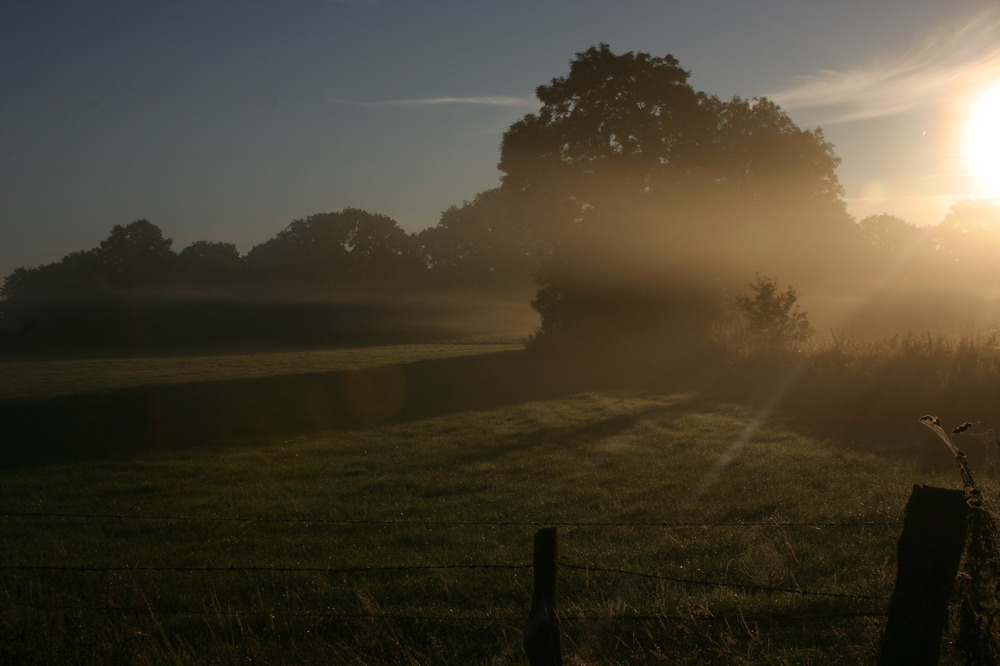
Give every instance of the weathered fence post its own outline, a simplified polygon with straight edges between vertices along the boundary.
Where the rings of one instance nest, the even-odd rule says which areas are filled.
[[[534,582],[534,593],[528,618],[524,630],[524,648],[531,666],[561,666],[562,660],[558,618],[556,612],[556,528],[545,528],[538,531],[534,538],[533,564]]]
[[[900,665],[913,666],[937,664],[940,654],[940,641],[947,622],[949,600],[952,594],[966,539],[967,504],[964,491],[915,485],[907,505],[903,529],[898,546],[898,564],[896,585],[890,602],[889,615],[879,657],[880,666]]]

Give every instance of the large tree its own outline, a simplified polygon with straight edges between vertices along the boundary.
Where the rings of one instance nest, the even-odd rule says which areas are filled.
[[[679,309],[691,311],[692,285],[720,278],[739,285],[758,269],[792,280],[834,264],[830,257],[857,232],[845,210],[836,170],[839,161],[820,130],[802,130],[772,101],[761,99],[724,101],[691,88],[688,74],[672,56],[656,57],[643,53],[614,54],[605,43],[577,54],[568,74],[536,89],[542,108],[516,122],[504,136],[500,164],[503,186],[517,203],[518,223],[539,230],[551,255],[540,273],[539,292],[534,304],[542,316],[542,333],[575,328],[591,332],[605,327],[655,330],[666,321],[676,330]]]
[[[535,89],[542,106],[538,113],[529,114],[511,126],[502,139],[500,166],[503,187],[520,195],[522,223],[543,228],[553,244],[566,226],[579,221],[587,207],[612,204],[619,194],[631,195],[668,187],[695,158],[709,133],[708,118],[696,93],[687,83],[688,75],[671,56],[659,58],[643,54],[614,55],[605,44],[577,54],[568,77],[559,77]]]
[[[839,160],[820,130],[802,130],[769,99],[733,99],[727,102],[693,89],[688,82],[689,75],[672,56],[654,57],[644,53],[613,54],[606,43],[577,54],[567,77],[559,77],[535,90],[542,109],[515,122],[504,135],[499,165],[504,187],[546,201],[566,216],[561,221],[551,208],[540,211],[548,217],[533,222],[549,225],[577,221],[588,208],[619,205],[636,194],[702,203],[706,194],[730,196],[760,204],[790,198],[835,203],[843,193],[835,172]]]

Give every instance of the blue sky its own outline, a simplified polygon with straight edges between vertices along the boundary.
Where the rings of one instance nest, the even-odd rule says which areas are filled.
[[[803,128],[821,126],[843,161],[839,172],[853,215],[887,211],[919,224],[937,223],[955,200],[990,195],[967,176],[957,145],[964,105],[972,94],[1000,78],[1000,15],[993,2],[911,0],[816,2],[801,0],[455,0],[164,0],[92,1],[11,0],[0,7],[0,272],[59,260],[67,252],[95,247],[114,226],[145,217],[162,228],[177,250],[196,240],[234,241],[242,252],[272,236],[295,218],[352,206],[389,215],[411,232],[436,224],[441,211],[498,184],[499,145],[503,131],[522,115],[537,109],[533,88],[567,72],[573,54],[603,41],[618,53],[631,50],[678,57],[695,88],[720,96],[772,96]]]

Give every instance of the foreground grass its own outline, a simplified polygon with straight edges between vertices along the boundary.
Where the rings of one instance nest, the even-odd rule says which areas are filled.
[[[946,463],[939,472],[905,458],[895,459],[804,432],[759,404],[715,399],[700,391],[673,388],[626,391],[557,382],[509,350],[459,359],[416,348],[413,364],[388,349],[395,371],[373,370],[364,353],[346,354],[317,377],[237,381],[234,377],[164,389],[104,392],[66,397],[48,389],[36,401],[11,401],[25,411],[83,404],[88,410],[118,398],[129,405],[150,404],[162,427],[154,432],[144,419],[82,433],[47,429],[41,444],[14,418],[19,444],[44,446],[49,459],[10,457],[0,479],[0,533],[5,549],[0,590],[0,658],[12,662],[191,663],[524,663],[519,634],[531,600],[531,536],[540,525],[560,525],[560,606],[568,663],[865,663],[875,655],[894,576],[895,543],[905,501],[913,484],[958,485]],[[195,407],[208,397],[235,414],[226,419]],[[297,417],[281,424],[261,415],[267,404]],[[843,597],[768,591],[759,587],[832,593]],[[56,455],[77,441],[87,455]],[[235,426],[241,419],[253,424],[253,437]],[[302,408],[316,392],[328,397]],[[114,448],[94,441],[115,436]]]

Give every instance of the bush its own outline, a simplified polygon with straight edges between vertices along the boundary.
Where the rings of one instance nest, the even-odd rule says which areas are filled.
[[[755,348],[772,350],[787,349],[805,342],[811,337],[814,331],[805,312],[800,311],[798,304],[798,294],[790,285],[784,293],[778,293],[777,279],[757,274],[756,281],[750,285],[753,294],[736,296],[736,305],[742,320],[742,334]]]

